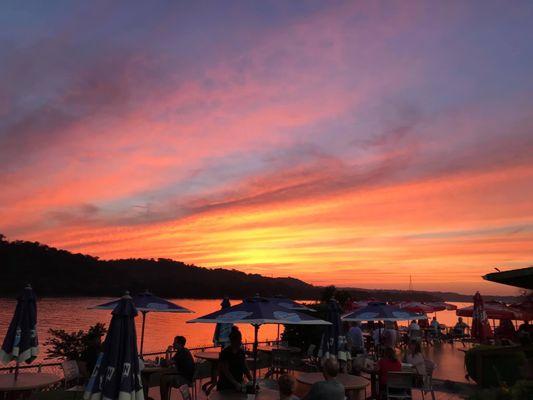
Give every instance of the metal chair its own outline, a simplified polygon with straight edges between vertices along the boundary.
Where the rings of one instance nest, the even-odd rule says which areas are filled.
[[[81,381],[82,377],[77,361],[73,360],[66,360],[61,363],[61,369],[63,370],[64,378],[63,382],[64,386],[66,392],[70,393],[70,397],[72,400],[77,399],[82,397],[85,388]]]
[[[388,400],[392,399],[397,400],[412,400],[412,391],[414,384],[414,374],[409,372],[388,372],[387,377],[386,395],[387,395],[386,399]]]
[[[425,394],[429,392],[431,393],[432,400],[435,400],[435,395],[433,387],[433,382],[432,378],[436,365],[433,361],[426,359],[425,362],[426,375],[423,377],[422,382],[421,391],[423,399],[425,398]]]

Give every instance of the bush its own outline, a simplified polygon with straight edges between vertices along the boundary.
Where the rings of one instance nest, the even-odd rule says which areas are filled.
[[[525,354],[520,348],[496,346],[479,345],[467,351],[465,355],[465,363],[468,374],[468,377],[485,387],[509,386],[513,385],[520,379],[525,378],[525,369],[527,362]]]
[[[67,332],[62,329],[49,329],[50,338],[44,343],[47,347],[47,359],[55,359],[83,361],[92,364],[93,359],[101,349],[102,338],[107,332],[105,325],[100,322],[95,325],[90,327],[87,332],[80,330],[76,332]]]
[[[533,399],[533,382],[531,381],[522,380],[517,382],[515,385],[510,388],[503,387],[499,388],[486,389],[482,389],[475,392],[475,393],[468,397],[468,400],[518,400]]]

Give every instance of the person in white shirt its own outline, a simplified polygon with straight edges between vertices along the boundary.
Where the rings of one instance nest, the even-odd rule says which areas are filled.
[[[416,320],[413,320],[408,327],[408,335],[409,341],[420,341],[421,339],[421,329]]]
[[[398,338],[398,334],[396,330],[394,329],[394,325],[392,321],[386,321],[385,324],[385,328],[382,334],[382,344],[386,347],[388,347],[395,348],[397,344]]]
[[[426,375],[426,363],[421,351],[421,346],[419,342],[410,342],[408,348],[407,352],[404,357],[404,362],[412,365],[416,370],[417,374],[422,377]]]
[[[350,347],[352,355],[356,355],[359,354],[364,353],[364,344],[363,333],[360,326],[360,322],[355,322],[348,332],[347,334]]]

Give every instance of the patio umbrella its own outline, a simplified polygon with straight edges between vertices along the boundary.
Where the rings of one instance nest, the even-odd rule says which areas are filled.
[[[429,305],[429,306],[433,307],[434,311],[442,311],[447,310],[449,311],[458,309],[457,308],[457,306],[453,304],[444,302],[424,302],[423,304]]]
[[[37,311],[35,295],[30,285],[27,285],[22,293],[18,298],[14,314],[8,329],[0,351],[0,360],[6,364],[16,359],[15,380],[18,378],[19,366],[20,362],[30,363],[35,359],[38,354],[38,341],[36,328],[37,320]]]
[[[403,302],[399,304],[399,307],[403,310],[421,314],[425,314],[434,312],[436,310],[432,306],[418,302]]]
[[[330,325],[330,323],[296,311],[290,310],[266,299],[258,296],[246,299],[241,303],[225,309],[188,321],[188,323],[230,323],[234,324],[243,323],[251,324],[254,328],[254,339],[253,350],[254,360],[253,383],[255,388],[257,372],[257,357],[258,335],[259,327],[264,324],[286,324],[309,325]]]
[[[141,335],[140,354],[142,358],[143,352],[146,317],[147,312],[158,312],[181,313],[193,313],[193,311],[164,299],[156,296],[147,290],[139,294],[133,296],[132,300],[137,310],[142,312],[142,324]],[[113,310],[122,299],[118,299],[113,301],[96,306],[88,307],[91,309]]]
[[[484,303],[482,298],[479,292],[476,292],[473,298],[474,301],[472,317],[473,318],[472,323],[471,336],[478,339],[482,342],[486,340],[490,334],[490,324],[489,326],[487,315],[484,308]],[[463,309],[455,311],[457,315],[461,315]]]
[[[487,319],[519,319],[519,315],[512,308],[508,307],[504,304],[497,302],[483,302],[483,311]],[[469,317],[473,318],[476,311],[476,304],[456,310],[456,315],[464,317]]]
[[[313,312],[317,311],[313,309],[286,297],[280,296],[274,296],[276,297],[272,297],[266,298],[266,299],[271,302],[276,303],[280,306],[291,310],[300,311],[309,311]]]
[[[519,303],[511,304],[510,307],[517,315],[519,320],[525,321],[529,321],[533,320],[533,299],[529,298]]]
[[[84,400],[144,400],[137,348],[137,340],[134,319],[138,313],[130,296],[125,294],[119,301],[116,307],[112,312],[112,317],[107,335],[103,344],[104,350],[100,355],[84,393]]]
[[[347,343],[346,338],[342,330],[341,313],[341,309],[338,303],[335,299],[330,299],[328,302],[326,312],[326,320],[332,324],[327,327],[321,339],[321,343],[319,351],[319,355],[326,358],[333,356],[341,360],[347,360],[348,358]]]
[[[297,302],[286,297],[280,296],[276,296],[267,298],[265,298],[269,301],[277,304],[282,307],[286,308],[290,310],[301,311],[310,311],[315,312],[315,310]],[[280,333],[280,324],[278,324],[277,329],[277,340],[279,343]]]
[[[389,305],[385,303],[373,302],[367,306],[363,307],[341,317],[342,321],[399,321],[419,319],[427,319],[426,315],[405,310],[397,306]]]
[[[233,325],[232,323],[217,323],[215,329],[215,334],[214,332],[213,342],[215,346],[219,346],[224,347],[229,341],[229,336],[231,332],[231,329]],[[226,296],[221,303],[221,310],[227,309],[227,308],[231,307],[230,299]]]

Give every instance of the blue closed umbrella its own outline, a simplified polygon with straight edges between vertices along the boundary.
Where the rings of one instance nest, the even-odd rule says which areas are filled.
[[[401,321],[417,319],[427,319],[427,315],[411,312],[403,309],[399,307],[380,302],[371,302],[366,306],[356,310],[342,317],[342,321]]]
[[[126,294],[118,303],[112,313],[112,317],[107,335],[103,344],[104,350],[100,355],[84,393],[84,399],[89,400],[144,400],[137,348],[137,340],[134,319],[138,313],[130,296]]]
[[[141,311],[143,319],[142,320],[141,341],[140,346],[140,354],[142,357],[144,345],[144,338],[146,318],[146,314],[149,312],[158,312],[181,313],[192,313],[193,311],[164,299],[156,296],[147,290],[142,293],[133,296],[132,300],[137,310]],[[122,299],[117,299],[97,306],[89,307],[91,309],[96,309],[113,310]]]
[[[231,329],[233,325],[232,323],[217,323],[215,329],[215,331],[213,339],[213,343],[217,346],[225,347],[229,342],[229,336],[231,332]],[[231,307],[230,299],[226,296],[221,303],[221,310],[227,309],[227,308]]]
[[[30,363],[35,359],[38,354],[38,342],[36,326],[37,322],[37,311],[35,294],[29,284],[18,298],[16,308],[1,348],[0,353],[0,360],[5,364],[15,360],[17,364],[15,372],[15,380],[18,376],[18,367],[20,362]]]
[[[319,352],[319,355],[326,358],[332,357],[332,356],[345,361],[349,358],[349,353],[347,349],[347,343],[346,338],[342,330],[341,311],[339,304],[335,299],[330,299],[327,305],[326,316],[326,320],[332,324],[327,326],[321,340],[321,344]]]

